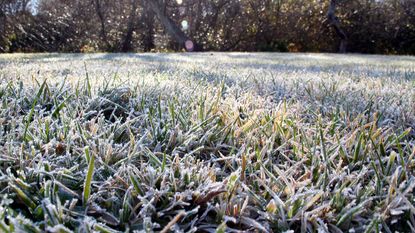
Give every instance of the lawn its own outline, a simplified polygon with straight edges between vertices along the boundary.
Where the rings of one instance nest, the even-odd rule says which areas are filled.
[[[241,230],[263,232],[415,232],[415,57],[317,54],[241,53],[191,53],[179,54],[0,54],[0,232],[236,232]]]

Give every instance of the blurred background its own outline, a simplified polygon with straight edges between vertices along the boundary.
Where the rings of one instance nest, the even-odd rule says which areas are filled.
[[[415,0],[35,0],[0,0],[0,52],[142,52],[197,51],[259,51],[282,52],[341,52],[391,54],[415,54]]]

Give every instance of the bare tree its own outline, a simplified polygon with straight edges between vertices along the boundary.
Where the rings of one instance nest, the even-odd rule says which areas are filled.
[[[340,39],[340,43],[339,50],[340,53],[345,53],[347,48],[347,39],[348,39],[346,34],[340,26],[340,22],[339,21],[337,16],[336,18],[335,11],[336,13],[337,0],[331,0],[329,6],[327,16],[327,18],[329,22],[332,26],[335,29],[336,33]]]

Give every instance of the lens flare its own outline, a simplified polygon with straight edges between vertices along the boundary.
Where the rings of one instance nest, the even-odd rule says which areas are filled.
[[[190,52],[194,50],[194,44],[191,40],[187,40],[185,43],[185,49]]]
[[[187,30],[189,27],[188,21],[184,20],[181,22],[181,25],[183,30]]]

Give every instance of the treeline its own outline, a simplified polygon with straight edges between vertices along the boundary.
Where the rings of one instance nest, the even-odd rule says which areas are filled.
[[[278,51],[321,52],[348,52],[394,54],[415,54],[415,0],[36,0],[0,0],[0,52],[85,52],[106,51],[110,52],[177,51],[185,49],[195,51]]]

